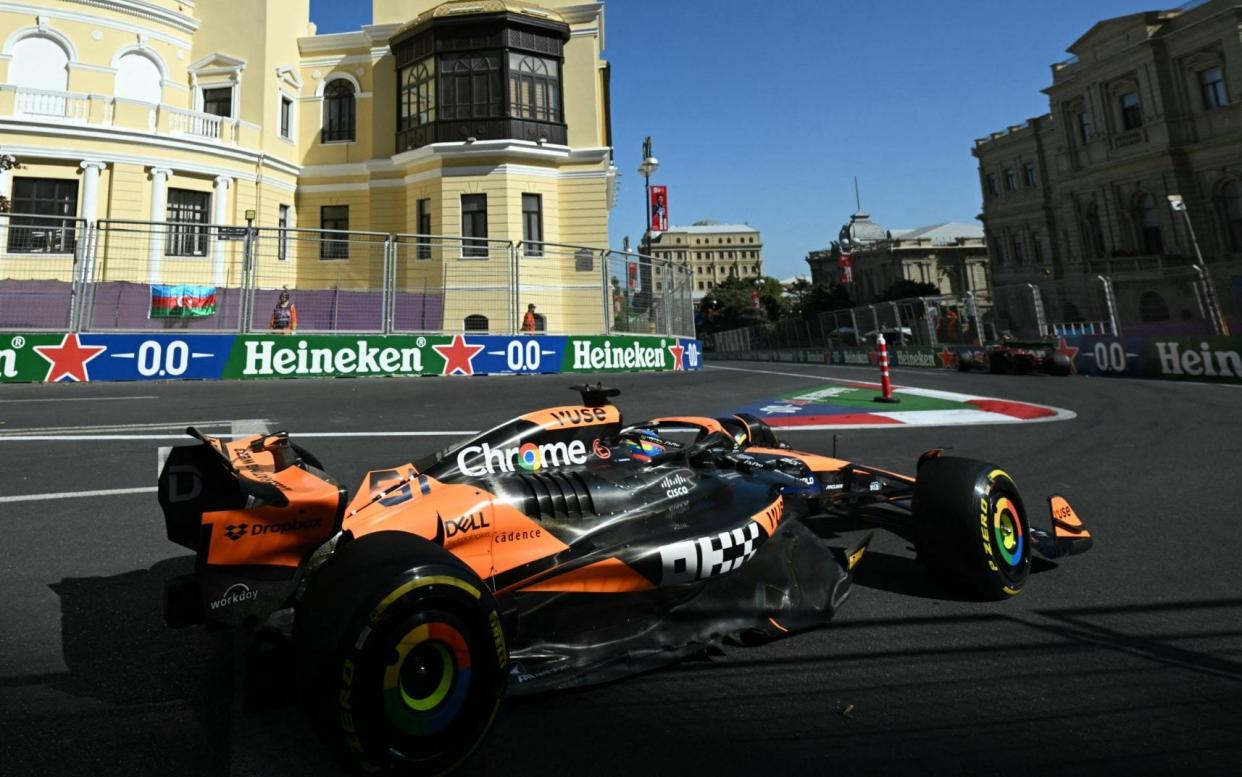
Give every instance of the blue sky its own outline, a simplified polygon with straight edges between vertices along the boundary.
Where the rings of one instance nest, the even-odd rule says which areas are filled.
[[[674,225],[706,218],[751,224],[762,230],[766,273],[780,278],[806,272],[805,253],[828,245],[854,209],[853,176],[859,177],[863,208],[887,228],[908,228],[945,221],[972,221],[982,208],[972,140],[1048,111],[1043,89],[1051,83],[1050,64],[1066,58],[1065,48],[1101,19],[1169,6],[1131,0],[879,0],[861,3],[836,0],[715,0],[616,0],[606,3],[606,57],[613,65],[613,131],[617,164],[623,177],[611,229],[614,246],[627,234],[636,244],[645,219],[641,177],[636,174],[644,135],[651,135],[661,167],[652,182],[669,185],[669,210]],[[312,0],[312,16],[323,32],[351,30],[369,22],[369,1]]]

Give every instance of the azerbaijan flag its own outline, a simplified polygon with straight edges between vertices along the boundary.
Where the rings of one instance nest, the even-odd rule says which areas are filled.
[[[150,318],[185,318],[210,316],[215,314],[217,303],[217,291],[215,286],[177,285],[151,285]]]

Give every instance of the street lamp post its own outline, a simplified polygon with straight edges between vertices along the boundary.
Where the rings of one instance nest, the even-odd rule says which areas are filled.
[[[1172,194],[1167,197],[1172,211],[1182,213],[1190,236],[1197,260],[1196,269],[1203,281],[1206,301],[1214,332],[1218,335],[1229,335],[1228,323],[1222,314],[1216,294],[1213,280],[1206,266],[1184,199],[1178,194]]]
[[[645,207],[646,219],[638,264],[639,283],[643,283],[643,257],[650,257],[650,251],[652,214],[650,190],[650,177],[658,170],[659,162],[652,153],[652,138],[648,135],[644,141],[642,150],[643,158],[638,169],[638,173],[643,176],[645,184]],[[644,297],[650,300],[650,289],[644,288]],[[634,305],[646,311],[647,305]],[[646,277],[648,284],[650,276]]]
[[[650,237],[652,217],[650,190],[650,177],[658,170],[659,162],[652,154],[652,138],[648,135],[643,142],[643,159],[638,169],[638,173],[643,176],[645,184],[645,206],[646,218],[643,241],[643,251],[649,254],[650,246]]]

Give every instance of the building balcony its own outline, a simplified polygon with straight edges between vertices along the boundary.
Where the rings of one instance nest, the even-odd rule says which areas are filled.
[[[260,127],[242,120],[198,112],[163,104],[155,104],[103,95],[39,90],[0,84],[0,119],[42,125],[41,134],[54,134],[58,127],[90,127],[105,131],[137,132],[219,146],[258,149],[260,142]]]
[[[434,143],[463,142],[472,138],[476,140],[519,140],[556,145],[567,145],[567,129],[566,124],[513,118],[485,118],[481,119],[440,120],[397,132],[397,151],[407,151]]]

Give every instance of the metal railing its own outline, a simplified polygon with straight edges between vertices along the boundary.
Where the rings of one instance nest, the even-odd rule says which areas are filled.
[[[399,333],[465,332],[503,334],[527,331],[527,310],[533,304],[534,331],[549,334],[606,334],[616,332],[681,336],[694,336],[690,268],[647,257],[583,246],[548,243],[524,243],[452,236],[244,227],[192,223],[103,220],[90,224],[74,218],[0,214],[0,330],[141,331],[171,329],[211,332],[264,332],[273,327],[272,312],[282,291],[289,291],[297,310],[298,332]],[[203,302],[177,304],[178,295]]]
[[[166,105],[160,105],[160,111],[168,114],[169,130],[175,133],[185,134],[208,139],[233,141],[230,124],[230,136],[226,138],[222,137],[222,129],[226,127],[224,118],[216,115],[193,111]]]
[[[89,118],[89,99],[87,95],[74,93],[42,90],[20,87],[15,88],[14,107],[15,114],[21,116],[37,116],[84,121]]]
[[[1242,256],[1232,261],[1213,261],[1205,273],[1199,266],[1166,262],[1115,276],[1083,274],[1022,284],[995,287],[989,295],[942,296],[885,302],[818,314],[810,319],[789,320],[717,333],[704,338],[706,346],[722,352],[737,351],[746,352],[778,349],[871,347],[880,331],[891,346],[922,347],[986,342],[1004,336],[1024,339],[1084,335],[1196,336],[1222,333],[1219,321],[1235,332],[1242,328],[1242,279]],[[1211,276],[1218,294],[1210,294],[1206,282]]]

